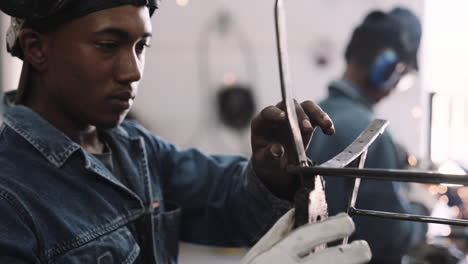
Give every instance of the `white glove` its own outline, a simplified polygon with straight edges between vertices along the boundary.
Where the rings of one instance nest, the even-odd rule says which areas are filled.
[[[350,244],[331,247],[314,252],[313,251],[315,247],[321,244],[338,240],[350,235],[356,229],[352,220],[347,214],[342,213],[319,222],[302,226],[291,232],[294,220],[294,208],[280,218],[275,224],[246,255],[242,260],[241,264],[268,264],[272,263],[291,264],[297,263],[310,264],[357,264],[370,262],[371,256],[371,251],[366,241],[355,241]]]

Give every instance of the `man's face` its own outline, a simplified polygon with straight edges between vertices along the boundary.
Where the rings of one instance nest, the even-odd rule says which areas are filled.
[[[412,87],[415,83],[417,79],[418,75],[418,72],[415,65],[416,65],[414,61],[406,61],[404,62],[405,68],[396,86],[396,90],[402,92],[407,90]]]
[[[99,11],[73,21],[60,27],[55,31],[46,34],[49,46],[46,76],[46,87],[50,102],[55,105],[55,111],[62,111],[64,115],[81,125],[92,125],[103,128],[115,127],[123,120],[130,109],[137,92],[138,85],[143,73],[145,58],[145,49],[150,43],[152,29],[148,8],[128,5],[118,7]]]

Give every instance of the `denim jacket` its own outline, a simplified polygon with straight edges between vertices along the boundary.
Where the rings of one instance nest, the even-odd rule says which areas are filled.
[[[286,212],[290,204],[273,196],[260,182],[246,159],[238,156],[206,155],[194,149],[180,150],[149,132],[134,122],[126,121],[121,125],[103,132],[114,147],[112,151],[118,153],[128,184],[124,185],[97,159],[29,108],[22,106],[11,106],[6,110],[4,122],[0,129],[0,263],[160,263],[177,263],[178,240],[217,246],[250,246],[264,234],[279,217]],[[141,227],[136,234],[131,229],[132,224]]]

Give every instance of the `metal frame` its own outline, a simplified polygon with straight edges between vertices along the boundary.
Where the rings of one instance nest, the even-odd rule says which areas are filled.
[[[290,173],[298,174],[304,177],[311,177],[316,175],[340,177],[350,178],[358,180],[363,179],[369,179],[387,181],[392,181],[411,182],[433,184],[451,184],[468,186],[468,175],[456,175],[417,171],[397,170],[372,169],[352,168],[337,168],[317,166],[317,167],[298,168],[294,167],[289,169]],[[468,220],[458,219],[446,219],[420,215],[393,213],[394,212],[377,211],[361,209],[355,207],[355,198],[358,194],[358,187],[355,186],[349,200],[350,202],[347,209],[350,216],[357,215],[373,216],[382,218],[420,222],[468,226]]]
[[[468,186],[468,175],[459,175],[445,174],[433,172],[398,170],[372,169],[365,169],[363,168],[367,153],[368,148],[376,137],[365,139],[365,134],[374,131],[375,120],[357,139],[342,152],[330,160],[319,166],[311,167],[292,167],[287,171],[292,174],[300,175],[301,178],[315,178],[317,175],[349,178],[353,179],[352,190],[349,197],[347,209],[347,213],[352,217],[356,215],[368,216],[388,219],[453,225],[462,226],[468,226],[468,220],[460,219],[449,219],[420,215],[361,209],[355,207],[361,179],[369,179],[387,181],[394,181],[424,183],[435,184],[451,184]],[[348,164],[359,158],[359,164],[358,168],[343,168]],[[360,149],[360,154],[350,152],[351,149]],[[348,243],[348,237],[343,239],[343,244]],[[341,160],[345,156],[350,158],[346,160]]]
[[[352,191],[350,194],[347,209],[347,213],[352,217],[356,215],[370,216],[390,219],[454,225],[468,226],[468,220],[458,219],[447,219],[418,215],[360,209],[355,207],[361,179],[370,179],[388,181],[399,181],[438,184],[442,183],[463,185],[468,186],[468,175],[451,175],[432,172],[421,172],[401,170],[363,169],[368,149],[372,143],[385,129],[388,124],[386,120],[375,120],[369,126],[356,140],[343,151],[330,160],[319,166],[309,167],[305,153],[292,93],[291,79],[288,62],[285,9],[283,0],[276,0],[275,9],[276,35],[280,73],[281,89],[284,104],[295,147],[299,165],[288,169],[289,173],[300,176],[303,187],[297,192],[300,194],[307,190],[323,192],[323,187],[320,180],[322,176],[344,177],[353,179]],[[300,197],[300,199],[296,196],[295,206],[303,211],[305,210],[302,203],[308,202],[308,198]],[[343,168],[352,162],[359,159],[358,168]],[[296,215],[301,215],[307,212],[296,212]],[[342,241],[347,244],[348,237]]]

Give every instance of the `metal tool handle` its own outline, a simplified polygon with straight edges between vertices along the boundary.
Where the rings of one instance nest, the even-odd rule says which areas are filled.
[[[298,159],[298,164],[304,167],[308,165],[302,137],[295,108],[292,90],[292,82],[289,64],[289,57],[287,47],[286,18],[283,0],[277,0],[275,7],[275,15],[276,35],[280,78],[282,97],[285,107],[287,119],[291,130]]]

